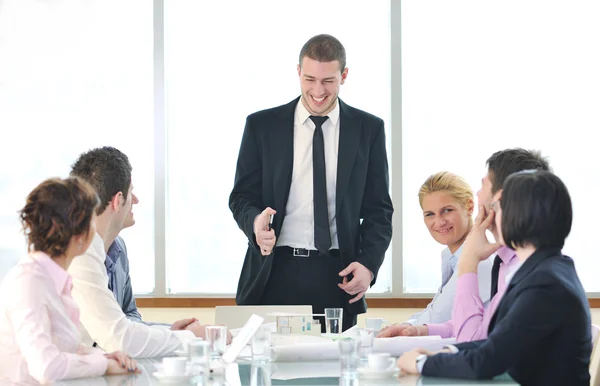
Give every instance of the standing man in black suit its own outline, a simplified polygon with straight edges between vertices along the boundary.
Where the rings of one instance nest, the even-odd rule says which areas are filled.
[[[332,35],[317,35],[306,42],[300,53],[297,69],[301,87],[301,97],[281,106],[248,115],[239,153],[234,186],[228,203],[238,225],[248,238],[249,244],[238,285],[236,300],[238,305],[312,305],[314,313],[323,313],[325,308],[344,308],[343,330],[356,324],[356,315],[366,312],[365,292],[374,283],[392,237],[392,220],[393,208],[389,192],[388,169],[383,121],[377,117],[349,106],[338,98],[340,86],[347,80],[347,72],[344,46]]]

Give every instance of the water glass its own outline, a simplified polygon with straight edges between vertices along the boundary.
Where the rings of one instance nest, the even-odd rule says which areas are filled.
[[[252,363],[251,367],[250,386],[271,386],[271,379],[273,371],[271,363]]]
[[[206,340],[209,344],[210,358],[215,359],[220,358],[224,352],[226,348],[227,336],[227,326],[206,326],[205,329]]]
[[[357,329],[357,338],[359,341],[359,346],[358,350],[361,361],[367,361],[368,355],[372,353],[375,334],[375,330],[368,328],[362,329]]]
[[[358,350],[360,343],[359,339],[350,338],[347,338],[339,340],[338,344],[340,352],[341,377],[348,379],[353,379],[357,378],[357,371],[359,363],[360,358],[359,357]]]
[[[251,340],[252,362],[269,362],[271,359],[271,331],[269,326],[263,325],[258,328]]]
[[[342,332],[343,308],[325,308],[324,311],[325,313],[326,331],[327,334],[339,334]]]
[[[359,382],[363,382],[360,380],[356,377],[347,377],[341,376],[339,379],[338,386],[356,386],[363,385],[363,384]],[[374,383],[369,383],[370,386]]]
[[[202,377],[207,380],[210,373],[210,348],[208,342],[199,338],[193,340],[188,343],[188,361],[190,365],[190,372],[192,375]]]
[[[388,324],[388,322],[382,318],[366,318],[365,321],[365,327],[373,329],[375,332],[379,332],[382,328],[384,325]]]

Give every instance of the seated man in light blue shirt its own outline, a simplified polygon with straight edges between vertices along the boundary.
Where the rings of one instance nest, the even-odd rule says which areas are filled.
[[[98,220],[98,224],[111,223],[106,226],[106,245],[111,244],[106,251],[106,258],[104,262],[108,278],[108,288],[113,294],[118,304],[128,319],[148,325],[162,325],[170,327],[174,330],[183,330],[197,321],[194,317],[177,321],[171,325],[158,323],[144,322],[138,310],[132,289],[127,252],[124,240],[118,235],[121,231],[136,224],[132,208],[140,201],[133,191],[133,185],[131,181],[131,167],[126,156],[115,148],[105,147],[91,150],[81,155],[72,167],[72,174],[84,179],[92,185],[102,199],[110,198],[114,196],[116,176],[120,173],[128,178],[131,210],[113,221],[108,221],[108,217],[102,212],[103,217]],[[120,163],[109,161],[115,157],[124,159]]]

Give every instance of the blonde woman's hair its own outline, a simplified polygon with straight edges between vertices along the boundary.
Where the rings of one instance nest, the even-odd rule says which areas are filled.
[[[422,185],[419,191],[419,202],[422,209],[423,205],[423,199],[429,194],[439,191],[444,191],[449,193],[463,208],[468,209],[469,202],[474,202],[474,195],[471,188],[465,179],[453,173],[445,171],[441,171],[428,177],[426,181]]]

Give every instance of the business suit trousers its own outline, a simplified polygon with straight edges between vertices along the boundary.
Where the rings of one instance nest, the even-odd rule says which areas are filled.
[[[312,254],[307,257],[293,256],[293,248],[285,247],[279,247],[274,250],[273,265],[260,304],[265,305],[311,305],[315,314],[323,314],[325,308],[344,308],[343,316],[342,329],[346,330],[356,324],[356,314],[350,314],[347,307],[350,297],[337,284],[342,282],[339,272],[345,268],[344,264],[338,250],[332,250],[325,254]],[[321,323],[322,332],[325,332],[325,324],[324,317],[318,317]]]

